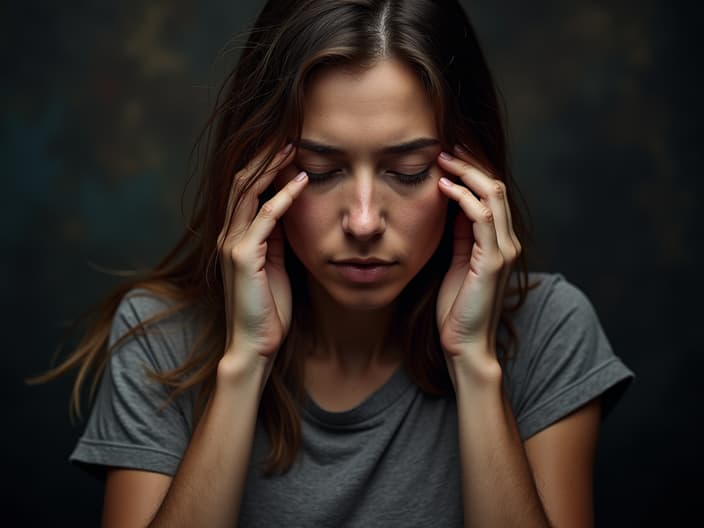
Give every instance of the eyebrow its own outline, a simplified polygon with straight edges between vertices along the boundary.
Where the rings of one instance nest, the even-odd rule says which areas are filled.
[[[378,154],[397,154],[411,152],[426,147],[440,144],[439,140],[427,137],[421,137],[400,144],[387,146],[377,151]],[[308,150],[323,155],[337,155],[345,153],[344,149],[324,144],[312,140],[302,139],[298,143],[298,149]]]

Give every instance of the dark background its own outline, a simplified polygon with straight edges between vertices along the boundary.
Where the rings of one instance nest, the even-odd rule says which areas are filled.
[[[509,113],[515,175],[531,209],[537,246],[529,249],[534,269],[559,272],[589,295],[616,353],[638,374],[635,383],[603,426],[596,464],[595,493],[598,526],[671,526],[699,516],[694,497],[701,495],[702,454],[700,373],[704,364],[699,340],[701,227],[696,221],[701,155],[700,59],[695,48],[701,32],[702,9],[686,3],[659,1],[490,1],[465,2],[505,97]],[[47,369],[66,322],[108,293],[121,279],[95,271],[97,267],[125,269],[154,266],[184,228],[179,199],[188,175],[188,153],[210,106],[214,87],[235,58],[230,38],[253,20],[262,2],[170,1],[5,3],[0,7],[2,60],[0,152],[5,184],[0,194],[3,339],[2,399],[6,413],[3,441],[2,517],[29,525],[98,525],[103,486],[66,462],[83,426],[69,423],[67,408],[73,376],[39,387],[24,386],[23,379]]]

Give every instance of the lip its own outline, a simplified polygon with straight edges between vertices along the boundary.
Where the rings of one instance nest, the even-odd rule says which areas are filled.
[[[332,261],[331,263],[340,276],[347,281],[359,284],[372,284],[382,281],[388,277],[395,263],[390,261],[374,258],[354,258]]]
[[[342,259],[332,261],[333,264],[338,265],[368,266],[385,265],[392,265],[394,262],[374,257],[354,257],[356,258]]]

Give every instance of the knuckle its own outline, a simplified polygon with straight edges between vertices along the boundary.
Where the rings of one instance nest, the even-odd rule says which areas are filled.
[[[487,223],[493,223],[493,219],[494,220],[492,211],[490,209],[486,207],[482,207],[479,214],[480,214],[481,219]]]
[[[506,187],[505,183],[500,180],[493,180],[492,185],[491,192],[496,196],[500,198],[504,197],[506,193]]]
[[[243,254],[244,252],[242,246],[238,244],[226,250],[226,253],[232,263],[235,264],[240,263],[243,259]]]
[[[243,179],[247,178],[248,174],[250,174],[252,169],[252,161],[249,161],[242,166],[239,170],[235,172],[234,178],[235,182],[241,181]]]
[[[232,181],[233,185],[237,185],[235,184],[242,179],[247,173],[247,166],[245,166],[235,172],[233,178],[232,176]]]
[[[477,201],[477,196],[471,191],[467,188],[463,186],[461,187],[460,188],[460,193],[461,195],[459,199],[462,201],[466,202],[468,205],[472,204],[476,199]]]
[[[248,179],[246,176],[240,176],[235,179],[234,186],[236,196],[238,196],[242,194],[246,188]]]
[[[274,205],[271,200],[265,202],[262,206],[260,210],[260,213],[264,216],[273,216],[275,212],[275,208]]]
[[[460,194],[459,199],[462,200],[469,200],[472,196],[471,192],[466,187],[462,185],[458,185],[456,188]]]
[[[464,160],[460,158],[456,158],[457,162],[458,162],[459,170],[463,172],[466,176],[470,174],[472,170],[474,170],[473,166],[468,163]]]

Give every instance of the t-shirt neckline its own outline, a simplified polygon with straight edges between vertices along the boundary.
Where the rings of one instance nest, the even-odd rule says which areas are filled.
[[[394,403],[413,383],[406,371],[405,367],[402,363],[384,384],[356,406],[345,411],[337,412],[328,411],[319,406],[306,392],[304,406],[304,411],[318,421],[330,425],[352,425],[370,419]]]

